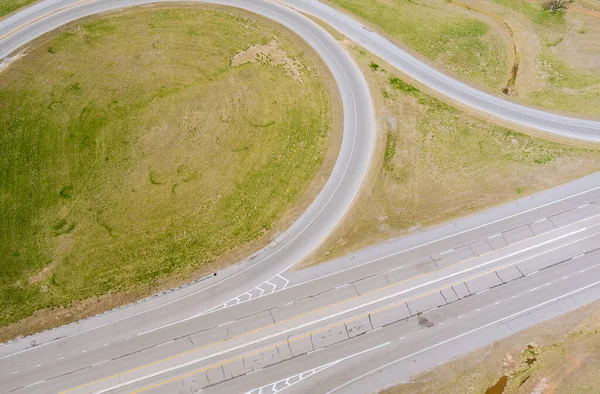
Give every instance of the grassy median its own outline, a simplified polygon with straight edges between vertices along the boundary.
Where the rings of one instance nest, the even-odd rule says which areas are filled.
[[[322,73],[320,61],[298,38],[270,22],[238,10],[200,6],[173,6],[137,9],[83,20],[35,42],[25,55],[0,72],[0,207],[0,325],[12,324],[41,310],[65,306],[97,296],[160,289],[168,278],[187,279],[193,272],[210,273],[217,259],[266,238],[296,204],[320,171],[329,145],[333,114],[329,75]]]

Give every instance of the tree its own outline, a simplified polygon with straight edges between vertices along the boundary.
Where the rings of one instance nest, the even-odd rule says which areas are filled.
[[[574,0],[550,0],[550,1],[547,5],[548,10],[553,13],[561,9],[564,9],[568,3],[570,3]]]

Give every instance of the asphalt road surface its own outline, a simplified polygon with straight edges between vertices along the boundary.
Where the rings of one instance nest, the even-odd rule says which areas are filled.
[[[344,136],[340,155],[329,181],[310,208],[272,245],[239,264],[205,280],[99,316],[0,346],[0,392],[168,392],[255,392],[369,392],[407,377],[476,347],[599,298],[600,174],[433,229],[400,239],[308,269],[297,271],[289,268],[318,245],[341,219],[361,186],[373,153],[372,104],[364,78],[354,63],[325,31],[296,11],[268,1],[221,0],[212,2],[249,9],[286,25],[313,46],[329,66],[339,86],[344,107]],[[5,57],[36,37],[70,21],[101,11],[145,3],[149,1],[49,1],[32,6],[0,22],[0,57]],[[594,140],[600,133],[598,123],[542,113],[489,96],[486,106],[496,117],[525,116],[512,121],[556,133]],[[376,45],[384,45],[388,61],[407,55],[365,28],[352,37],[353,21],[313,2],[293,2],[318,16],[378,54]],[[424,83],[445,94],[449,93],[436,71],[427,80],[427,66],[420,64]],[[457,89],[462,85],[455,81],[449,84]],[[458,89],[468,97],[473,92]]]

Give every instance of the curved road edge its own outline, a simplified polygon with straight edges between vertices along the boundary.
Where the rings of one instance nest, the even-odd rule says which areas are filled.
[[[419,82],[457,102],[479,111],[510,122],[515,124],[565,137],[594,142],[600,142],[600,121],[596,121],[565,116],[532,108],[512,102],[478,90],[439,71],[411,55],[377,33],[369,29],[360,22],[338,10],[317,0],[280,0],[284,3],[299,11],[309,14],[320,19],[338,31],[389,63],[410,77]]]
[[[367,174],[374,152],[373,106],[368,86],[359,68],[334,39],[322,28],[308,18],[286,7],[263,0],[195,0],[201,2],[236,7],[261,15],[285,26],[306,41],[321,57],[329,68],[338,86],[343,106],[343,137],[338,157],[330,176],[315,200],[299,218],[275,241],[249,258],[220,272],[217,276],[99,315],[0,346],[0,358],[21,353],[53,342],[103,328],[114,329],[115,324],[138,317],[151,311],[164,310],[153,319],[144,321],[144,325],[161,325],[211,307],[220,302],[225,302],[244,288],[250,288],[282,273],[321,244],[325,238],[337,225],[354,201]],[[36,38],[69,22],[97,13],[139,5],[159,3],[153,0],[113,1],[87,1],[81,2],[70,0],[59,2],[51,0],[23,10],[27,15],[16,14],[0,23],[0,60]],[[179,308],[162,308],[173,303],[183,301]],[[21,23],[17,29],[13,26],[15,19]]]

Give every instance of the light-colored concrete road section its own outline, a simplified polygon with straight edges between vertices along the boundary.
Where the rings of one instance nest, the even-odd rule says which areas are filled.
[[[167,314],[149,314],[150,319],[132,318],[92,332],[66,338],[0,358],[0,392],[79,392],[193,392],[199,389],[214,393],[273,392],[284,387],[291,392],[327,392],[338,388],[342,392],[369,392],[474,348],[600,297],[600,173],[563,186],[438,228],[393,241],[323,265],[289,273],[259,285],[213,311],[193,317],[173,318]]]
[[[344,137],[340,155],[329,181],[311,206],[277,242],[251,258],[204,281],[84,321],[0,346],[0,392],[189,392],[202,388],[210,392],[274,392],[283,389],[300,392],[371,391],[474,347],[597,298],[599,274],[597,265],[600,242],[600,174],[594,175],[535,196],[302,271],[290,270],[291,265],[319,244],[349,208],[368,169],[373,147],[371,99],[362,74],[333,38],[307,18],[289,8],[263,0],[215,0],[210,2],[246,8],[282,23],[305,39],[326,60],[339,86],[344,106]],[[0,54],[2,58],[38,36],[72,20],[107,10],[146,3],[151,1],[62,0],[42,2],[0,22]],[[541,118],[537,112],[493,98],[489,110],[496,116],[506,117],[505,108],[523,110],[523,118],[513,121],[561,134],[592,139],[598,135],[597,123],[545,114]],[[354,22],[312,2],[285,0],[313,12],[349,36]],[[388,61],[402,52],[362,27],[364,36],[356,38],[364,45],[385,45]],[[434,74],[424,82],[450,96],[443,81],[435,82]]]
[[[531,128],[537,129],[569,137],[600,142],[600,121],[575,119],[530,108],[478,90],[466,84],[456,80],[430,66],[401,49],[380,35],[351,17],[317,0],[280,0],[294,8],[312,15],[324,21],[349,38],[385,60],[409,76],[440,93],[458,102],[490,115]]]

